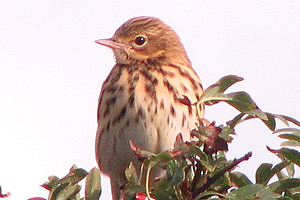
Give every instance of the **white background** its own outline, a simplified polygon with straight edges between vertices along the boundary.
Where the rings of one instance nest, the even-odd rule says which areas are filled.
[[[199,75],[205,88],[223,76],[233,74],[245,77],[244,81],[235,85],[230,91],[246,90],[263,110],[288,115],[300,120],[300,1],[261,0],[257,1],[203,1],[195,0],[183,1],[177,0],[163,1],[159,0],[149,1],[113,1],[21,0],[1,1],[0,10],[0,155],[0,183],[4,193],[8,191],[13,194],[7,199],[25,199],[36,196],[47,197],[47,191],[39,186],[46,181],[49,175],[64,176],[74,163],[88,171],[96,165],[94,153],[94,140],[97,126],[96,119],[97,100],[102,83],[114,64],[113,53],[108,49],[93,42],[97,39],[111,37],[117,28],[131,17],[144,15],[158,17],[171,26],[181,38],[196,71]],[[237,131],[238,135],[230,146],[229,158],[239,157],[250,151],[254,152],[251,160],[240,165],[239,171],[246,172],[254,181],[254,172],[260,162],[278,162],[278,159],[266,150],[265,145],[275,148],[279,147],[277,138],[257,119],[238,126]],[[237,114],[235,110],[224,104],[206,108],[206,117],[211,120],[217,120],[217,124],[223,123]],[[103,199],[109,199],[109,187],[107,179],[103,179]]]

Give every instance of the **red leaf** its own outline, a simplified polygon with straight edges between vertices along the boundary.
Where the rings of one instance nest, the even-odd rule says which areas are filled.
[[[43,184],[44,185],[40,185],[40,186],[49,191],[51,191],[51,187],[50,189],[47,185]]]
[[[148,158],[152,155],[154,154],[145,150],[143,150],[136,146],[134,142],[131,139],[129,142],[130,146],[134,153],[134,154],[138,156],[139,161],[143,162],[144,160]]]
[[[228,147],[227,143],[224,138],[219,137],[220,132],[221,134],[222,129],[219,127],[215,126],[215,122],[213,122],[207,126],[205,126],[202,128],[206,133],[210,133],[207,135],[206,136],[206,140],[204,141],[206,145],[206,152],[215,153],[218,151],[228,151]]]
[[[179,133],[178,135],[177,133],[176,139],[174,144],[174,148],[176,146],[182,145],[184,142],[183,141],[183,137],[181,133]]]

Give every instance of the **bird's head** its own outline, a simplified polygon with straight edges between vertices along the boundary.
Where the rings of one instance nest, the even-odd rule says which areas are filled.
[[[113,50],[117,64],[145,64],[149,63],[164,64],[179,64],[190,65],[190,62],[186,54],[185,50],[176,33],[167,25],[157,18],[151,17],[137,17],[129,20],[119,27],[112,38],[96,40],[95,42],[105,46],[109,47]]]

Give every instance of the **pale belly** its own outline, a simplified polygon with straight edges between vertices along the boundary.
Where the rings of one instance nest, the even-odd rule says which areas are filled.
[[[157,153],[173,148],[177,134],[182,133],[185,140],[190,140],[190,130],[196,127],[196,109],[183,104],[177,99],[186,95],[193,103],[202,91],[199,87],[199,93],[192,92],[192,85],[189,80],[176,78],[169,80],[156,74],[157,79],[161,79],[163,81],[152,81],[152,84],[144,77],[140,75],[137,81],[133,85],[128,84],[128,79],[120,77],[114,89],[104,87],[101,103],[99,109],[99,122],[96,145],[96,150],[97,158],[100,162],[100,168],[103,172],[112,176],[120,176],[120,172],[124,173],[125,168],[132,162],[138,169],[141,163],[137,158],[130,146],[128,141],[132,141],[138,148]],[[108,103],[110,106],[107,112]]]

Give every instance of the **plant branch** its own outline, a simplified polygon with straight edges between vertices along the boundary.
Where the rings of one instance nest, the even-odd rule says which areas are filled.
[[[242,157],[238,159],[234,159],[231,163],[223,168],[210,178],[208,178],[206,183],[201,187],[195,191],[193,196],[195,197],[206,190],[222,176],[227,172],[234,168],[235,167],[240,163],[244,161],[246,161],[252,156],[252,152],[249,152]]]

